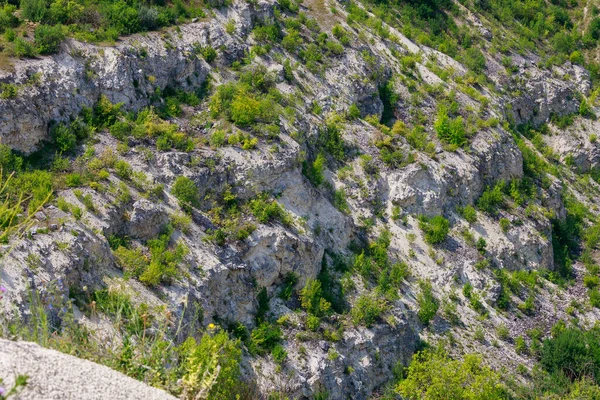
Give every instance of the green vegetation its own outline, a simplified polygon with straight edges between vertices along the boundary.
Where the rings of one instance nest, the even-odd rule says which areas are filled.
[[[443,242],[446,238],[449,232],[450,226],[449,221],[442,216],[436,216],[429,218],[422,216],[419,219],[419,225],[420,229],[424,232],[425,236],[425,242],[432,244],[437,244]]]
[[[172,247],[170,243],[172,232],[172,228],[170,228],[156,239],[147,240],[148,254],[139,248],[128,248],[126,243],[119,243],[114,252],[117,262],[121,265],[127,276],[137,277],[141,282],[151,286],[156,286],[160,284],[168,284],[179,275],[178,268],[188,251],[185,245],[180,243]]]
[[[388,253],[391,239],[389,230],[384,230],[376,240],[370,243],[366,249],[362,249],[360,253],[355,256],[353,269],[362,276],[365,281],[373,281],[377,282],[377,292],[393,299],[397,297],[397,292],[403,280],[407,278],[409,273],[407,264],[400,262],[393,263],[389,258]]]
[[[424,325],[428,325],[430,321],[434,318],[438,311],[439,307],[439,303],[438,299],[434,296],[431,283],[426,281],[419,282],[420,291],[417,297],[417,304],[419,308],[417,315],[419,319]]]
[[[462,400],[473,399],[481,400],[488,399],[506,399],[510,398],[508,390],[502,383],[500,375],[482,363],[482,357],[467,353],[463,361],[451,359],[443,350],[427,350],[415,354],[410,365],[406,370],[406,378],[400,381],[396,388],[397,393],[407,399],[433,400],[452,399]]]
[[[361,324],[367,327],[371,327],[381,316],[388,308],[387,302],[385,300],[374,295],[361,295],[357,300],[351,312],[352,320],[354,324]]]
[[[324,181],[324,172],[326,165],[326,159],[324,155],[320,152],[312,163],[307,160],[305,160],[302,165],[302,172],[313,185],[317,186],[321,185]]]
[[[249,202],[249,207],[252,213],[257,219],[261,223],[265,224],[269,222],[278,221],[287,226],[291,225],[293,221],[291,216],[287,213],[283,207],[278,204],[275,200],[269,200],[267,195],[263,194],[254,199]]]
[[[539,364],[528,374],[530,384],[522,385],[516,382],[511,375],[495,371],[483,365],[481,356],[474,354],[467,354],[460,360],[451,358],[443,346],[419,352],[413,356],[412,363],[404,370],[404,376],[396,386],[396,392],[407,399],[514,399],[529,398],[592,399],[597,397],[600,392],[598,384],[598,369],[600,365],[598,358],[598,328],[586,331],[575,327],[566,327],[564,323],[559,323],[552,330],[552,336],[540,341],[542,333],[535,329],[527,331],[532,343],[529,347],[524,337],[516,337],[515,346],[518,352],[526,354],[534,351],[538,353]],[[498,332],[503,340],[508,340],[508,331],[502,325]]]
[[[454,149],[465,146],[468,143],[466,137],[466,132],[463,119],[461,116],[454,118],[450,118],[446,109],[441,108],[438,113],[437,118],[434,124],[434,128],[437,134],[439,139],[451,145],[453,150]]]
[[[199,199],[199,193],[198,189],[196,185],[191,179],[184,176],[179,176],[175,181],[171,190],[172,194],[179,200],[181,206],[185,208],[192,206],[197,206]]]
[[[83,41],[94,42],[114,42],[122,35],[128,35],[133,33],[154,30],[193,18],[204,16],[204,12],[193,2],[182,2],[148,4],[136,1],[132,2],[95,0],[86,2],[79,1],[69,2],[62,0],[43,1],[37,0],[22,0],[18,5],[4,4],[0,7],[0,33],[11,32],[11,35],[5,35],[6,42],[0,41],[0,45],[10,55],[21,57],[32,57],[38,54],[50,54],[58,51],[61,43],[67,35]],[[32,41],[26,35],[28,22],[39,23],[35,29]]]
[[[278,122],[277,104],[282,100],[281,95],[274,86],[274,77],[266,71],[266,67],[259,66],[240,75],[239,81],[219,85],[210,100],[210,108],[213,118],[223,117],[241,127],[248,127],[260,122],[268,124]]]
[[[480,197],[477,202],[477,206],[483,211],[489,214],[493,215],[497,212],[497,208],[503,204],[504,197],[503,192],[505,185],[504,181],[499,181],[493,188],[487,187]]]

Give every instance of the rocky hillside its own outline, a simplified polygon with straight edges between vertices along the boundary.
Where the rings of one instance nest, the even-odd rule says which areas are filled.
[[[599,9],[592,2],[446,1],[380,3],[268,0],[197,5],[195,13],[119,34],[160,29],[121,37],[112,44],[93,44],[111,38],[103,24],[85,38],[82,19],[54,21],[55,1],[39,19],[32,17],[30,0],[17,7],[6,4],[0,16],[9,16],[0,76],[1,252],[0,336],[13,340],[26,340],[102,364],[182,398],[241,399],[500,398],[591,398],[600,391],[595,381],[600,359],[568,343],[597,342],[600,299],[598,266],[600,167],[596,46],[600,33]],[[17,374],[37,374],[33,369],[9,361],[0,378],[13,383]],[[44,29],[63,29],[55,48],[48,51]],[[138,8],[141,22],[143,8],[166,14],[180,8],[168,3]],[[48,55],[20,54],[19,40]],[[17,362],[27,345],[13,345],[9,351]],[[26,29],[36,29],[29,43]]]

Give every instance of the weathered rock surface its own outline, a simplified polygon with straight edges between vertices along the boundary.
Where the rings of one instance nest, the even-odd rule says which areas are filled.
[[[26,342],[16,342],[0,339],[0,374],[6,387],[11,388],[17,376],[24,375],[28,377],[26,387],[14,398],[25,400],[53,399],[70,400],[89,400],[102,398],[120,400],[167,400],[176,398],[161,390],[152,387],[104,366],[55,351],[43,348],[37,344]]]

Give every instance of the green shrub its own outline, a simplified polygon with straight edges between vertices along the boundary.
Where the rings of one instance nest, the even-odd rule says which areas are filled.
[[[74,132],[67,126],[63,124],[58,124],[53,127],[50,132],[55,142],[57,147],[60,152],[68,152],[74,149],[76,145],[77,138]]]
[[[452,119],[448,116],[447,110],[441,109],[438,113],[437,118],[434,124],[434,128],[437,134],[439,139],[457,147],[461,147],[467,145],[466,132],[463,120],[460,116],[456,118]]]
[[[300,293],[301,306],[309,313],[315,316],[320,317],[326,315],[329,311],[332,304],[323,298],[323,294],[321,286],[321,282],[315,279],[309,279]]]
[[[439,302],[433,293],[431,282],[426,281],[419,282],[420,291],[417,297],[417,304],[419,308],[417,315],[419,319],[424,325],[428,325],[431,320],[435,317],[439,308]]]
[[[58,52],[61,44],[65,37],[65,28],[61,25],[56,25],[52,26],[46,25],[40,25],[35,28],[34,34],[35,44],[39,53],[42,54],[50,54]]]
[[[361,115],[360,110],[357,105],[353,103],[349,108],[348,111],[348,118],[351,119],[356,119],[360,118]]]
[[[172,230],[172,228],[161,234],[159,238],[150,240],[147,243],[151,257],[150,263],[139,277],[141,282],[149,286],[157,286],[160,284],[170,284],[174,278],[178,276],[178,267],[189,251],[186,246],[182,244],[178,244],[171,250],[169,246]]]
[[[303,41],[298,31],[293,29],[290,29],[287,35],[282,40],[281,44],[287,51],[292,52],[296,52],[300,46],[303,42]]]
[[[476,73],[481,73],[485,68],[485,58],[483,54],[479,49],[475,47],[470,47],[472,48],[467,49],[464,57],[465,65],[470,69]]]
[[[500,180],[493,188],[487,187],[480,197],[477,202],[477,206],[483,211],[489,214],[494,214],[497,212],[497,208],[503,204],[504,199],[503,190],[505,186],[504,182]]]
[[[361,295],[357,300],[351,311],[352,319],[353,323],[357,325],[361,324],[367,327],[371,327],[381,316],[388,308],[386,301],[373,295]]]
[[[16,37],[9,47],[9,53],[16,57],[27,57],[31,58],[37,55],[36,49],[33,43],[28,40],[24,39],[20,37]]]
[[[179,176],[175,181],[171,190],[172,194],[179,200],[180,205],[185,206],[197,206],[199,199],[199,193],[198,189],[196,185],[191,179],[184,176]]]
[[[211,63],[216,59],[217,55],[217,51],[211,46],[208,46],[201,49],[200,52],[205,60],[210,64]]]
[[[318,154],[315,160],[311,163],[307,160],[304,161],[303,164],[302,172],[313,185],[317,186],[321,185],[324,181],[324,173],[326,162],[326,157],[322,154]]]
[[[275,102],[280,94],[272,86],[272,80],[270,75],[264,70],[260,68],[256,69],[240,76],[240,82],[236,83],[231,82],[219,86],[211,98],[210,103],[210,109],[213,117],[223,116],[240,126],[248,126],[260,122],[268,124],[277,121],[276,105]]]
[[[109,127],[116,122],[121,114],[121,108],[123,105],[123,103],[112,104],[106,95],[102,94],[97,102],[94,107],[93,112],[93,123],[98,127]]]
[[[131,133],[133,128],[131,123],[127,121],[116,121],[110,128],[110,134],[114,137],[119,140],[125,140]]]
[[[350,44],[350,38],[347,32],[340,24],[335,24],[332,29],[332,33],[336,39],[338,39],[342,45],[347,46]]]
[[[19,20],[15,14],[16,9],[17,10],[16,6],[9,4],[4,4],[0,9],[0,33],[2,33],[6,30],[9,30],[13,32],[15,31],[10,28],[16,28],[19,24]]]
[[[468,205],[463,208],[459,209],[460,214],[464,217],[466,221],[472,224],[472,223],[476,222],[477,218],[477,213],[474,207],[470,205]]]
[[[594,379],[596,383],[599,383],[600,373],[600,334],[597,328],[592,329],[588,331],[583,331],[577,328],[567,328],[558,333],[552,338],[544,340],[542,346],[540,353],[540,364],[552,375],[563,374],[574,380],[586,377]]]
[[[178,352],[184,360],[181,364],[182,376],[182,382],[187,398],[195,398],[201,394],[207,398],[218,400],[230,400],[240,394],[241,385],[239,380],[241,375],[240,368],[242,352],[239,340],[231,340],[225,331],[218,331],[214,333],[204,333],[198,344],[191,336],[178,348]]]
[[[284,209],[274,200],[268,200],[265,195],[262,195],[250,201],[249,206],[252,213],[261,223],[265,224],[272,221],[279,221],[285,225],[289,225],[292,223],[292,219]]]
[[[449,232],[449,221],[442,216],[436,216],[431,218],[427,218],[423,216],[419,218],[419,225],[420,229],[424,232],[425,236],[425,241],[430,244],[435,244],[443,242],[446,238]]]
[[[222,146],[225,144],[226,140],[226,135],[225,131],[221,130],[215,130],[211,135],[209,141],[210,145],[217,148]]]
[[[125,180],[130,180],[133,170],[129,163],[123,160],[117,160],[114,165],[115,172],[118,177]]]
[[[505,218],[501,218],[499,222],[501,229],[505,233],[509,231],[511,224],[509,219]]]
[[[133,249],[129,249],[123,246],[119,246],[113,253],[118,263],[125,273],[125,276],[129,276],[138,277],[142,274],[149,263],[149,258],[145,255],[141,249],[137,248]]]
[[[272,353],[271,351],[274,360],[277,364],[281,364],[284,362],[287,357],[287,353],[282,345],[278,344],[273,348]]]
[[[18,94],[19,90],[18,86],[14,84],[4,83],[0,83],[0,99],[7,99],[16,98]]]
[[[280,343],[283,338],[283,334],[280,328],[276,325],[263,322],[254,329],[251,334],[251,340],[249,348],[251,352],[261,355],[271,351]]]
[[[517,353],[526,355],[529,353],[529,349],[526,342],[522,336],[520,336],[515,339],[515,350]]]
[[[504,385],[499,375],[489,367],[483,364],[481,356],[470,354],[465,355],[463,360],[453,360],[443,351],[434,351],[430,350],[416,353],[406,371],[406,376],[396,387],[397,393],[407,399],[439,400],[444,399],[476,399],[481,400],[490,399],[505,399],[510,398],[508,390]]]
[[[341,188],[334,191],[333,202],[334,207],[343,213],[348,214],[350,210],[350,208],[346,198],[346,194],[345,189]]]
[[[20,5],[21,11],[24,18],[33,22],[40,22],[46,16],[47,10],[46,1],[42,0],[21,0]]]

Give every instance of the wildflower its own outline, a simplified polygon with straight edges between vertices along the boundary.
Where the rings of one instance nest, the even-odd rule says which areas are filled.
[[[4,396],[6,393],[6,389],[4,387],[0,386],[0,396]],[[0,291],[2,291],[1,288]]]
[[[216,326],[214,325],[216,324],[210,323],[208,326],[209,329],[211,330],[215,329]]]

